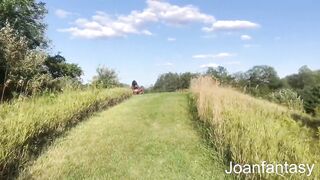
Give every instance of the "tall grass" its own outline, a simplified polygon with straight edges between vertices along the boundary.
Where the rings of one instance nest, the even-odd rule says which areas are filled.
[[[281,89],[274,92],[272,92],[272,93],[268,95],[267,99],[278,104],[283,105],[289,108],[289,109],[296,110],[302,112],[304,112],[303,102],[302,98],[298,95],[298,93],[291,89]]]
[[[261,163],[261,161],[266,161],[270,163],[285,163],[285,162],[298,164],[303,163],[315,163],[315,169],[312,174],[313,178],[320,177],[317,163],[319,159],[317,154],[318,144],[313,138],[313,134],[308,128],[302,127],[291,118],[292,111],[284,107],[246,95],[229,88],[220,87],[218,83],[213,80],[209,77],[200,77],[200,78],[192,80],[191,89],[199,118],[211,127],[212,139],[215,146],[228,164],[230,161],[241,164],[250,164]],[[281,177],[274,174],[252,174],[247,176],[241,175],[241,177],[258,179],[263,178],[277,178]],[[293,179],[307,178],[297,174],[291,177]]]
[[[29,160],[31,151],[36,151],[42,138],[49,134],[65,131],[64,130],[69,126],[79,121],[91,113],[102,108],[119,102],[131,96],[132,92],[128,89],[118,88],[117,89],[101,90],[103,89],[70,90],[58,95],[45,96],[33,98],[22,101],[18,101],[8,104],[0,104],[0,177],[8,177],[12,171],[16,170],[20,165]]]

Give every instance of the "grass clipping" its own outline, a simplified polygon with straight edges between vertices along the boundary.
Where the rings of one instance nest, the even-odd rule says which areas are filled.
[[[264,161],[271,163],[284,163],[286,162],[296,164],[304,163],[315,164],[315,169],[311,177],[320,177],[317,162],[319,158],[316,153],[318,148],[318,140],[315,139],[310,129],[301,126],[291,118],[292,111],[282,106],[275,104],[246,95],[230,88],[221,87],[216,81],[209,77],[201,77],[191,81],[191,89],[198,114],[200,120],[204,121],[211,129],[211,138],[215,146],[228,165],[230,161],[239,164],[258,164]],[[250,174],[244,177],[252,179],[269,178],[273,176],[278,176],[275,174]],[[296,174],[292,176],[292,174],[285,175],[295,179],[301,179],[303,175]]]
[[[28,99],[24,101],[1,105],[0,114],[0,177],[10,177],[12,172],[17,170],[23,164],[30,159],[31,154],[41,149],[41,139],[50,137],[57,132],[62,132],[71,125],[83,119],[83,118],[100,109],[117,103],[131,96],[132,94],[131,90],[122,88],[117,88],[115,89],[103,89],[71,90],[53,97],[51,96],[46,96]]]

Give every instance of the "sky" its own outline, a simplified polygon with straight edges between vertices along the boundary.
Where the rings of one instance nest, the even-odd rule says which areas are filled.
[[[204,72],[208,67],[225,66],[230,73],[245,71],[256,65],[269,65],[275,68],[280,77],[297,72],[301,66],[306,65],[313,69],[320,69],[320,1],[314,0],[270,0],[266,1],[248,0],[241,1],[237,0],[168,0],[164,1],[154,0],[89,0],[58,0],[50,1],[46,0],[48,12],[46,19],[48,26],[47,36],[51,41],[51,54],[60,53],[70,62],[78,64],[84,71],[83,82],[89,82],[95,74],[97,67],[104,66],[114,69],[118,74],[121,82],[129,84],[135,79],[140,85],[149,86],[154,83],[160,74],[168,72]]]

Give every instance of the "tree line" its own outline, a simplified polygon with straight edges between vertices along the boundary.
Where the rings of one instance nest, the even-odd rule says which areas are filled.
[[[33,0],[4,0],[0,2],[0,98],[1,102],[16,96],[24,96],[46,92],[48,91],[53,92],[60,91],[67,87],[82,87],[81,78],[83,71],[77,64],[69,63],[60,53],[52,55],[48,53],[50,42],[45,35],[47,25],[44,22],[45,15],[48,13],[44,3]],[[206,72],[201,74],[188,72],[184,73],[168,73],[160,75],[151,90],[159,92],[168,91],[174,91],[188,88],[190,84],[190,79],[200,75],[208,75],[214,77],[224,86],[231,86],[251,95],[268,99],[278,103],[295,107],[302,107],[306,112],[318,117],[320,113],[320,70],[313,71],[306,66],[301,67],[297,73],[280,78],[273,67],[263,65],[253,67],[247,71],[232,74],[228,72],[226,68],[221,66],[214,68],[208,68]],[[112,69],[102,66],[97,68],[97,75],[94,77],[90,86],[105,88],[109,88],[117,86],[126,86],[119,82],[116,72]]]
[[[180,74],[176,73],[167,73],[160,75],[152,88],[152,91],[175,91],[180,89],[184,89],[189,87],[190,80],[194,77],[202,75],[210,76],[219,81],[221,85],[232,87],[256,97],[264,98],[296,109],[302,110],[314,116],[320,116],[320,70],[313,71],[306,66],[302,66],[296,74],[292,74],[282,78],[279,77],[277,72],[273,67],[265,65],[261,65],[259,66],[255,66],[245,72],[229,73],[225,67],[219,66],[215,68],[210,67],[203,73],[194,73],[188,72]]]

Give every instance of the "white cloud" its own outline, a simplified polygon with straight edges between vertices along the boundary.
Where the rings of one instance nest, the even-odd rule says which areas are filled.
[[[55,11],[55,15],[60,18],[65,18],[73,14],[72,12],[69,12],[65,10],[61,9],[56,9]]]
[[[166,2],[154,0],[147,0],[148,8],[144,11],[148,10],[156,14],[160,20],[161,20],[166,23],[176,25],[189,23],[194,22],[207,23],[211,23],[215,21],[215,19],[213,16],[202,13],[200,11],[198,8],[191,5],[183,6],[183,7],[171,4]]]
[[[210,67],[215,68],[219,66],[219,65],[214,63],[210,63],[208,64],[204,64],[199,67],[204,68],[209,68]]]
[[[241,35],[240,39],[245,41],[249,40],[252,40],[252,37],[248,35]]]
[[[167,37],[167,41],[172,42],[176,41],[176,38],[169,37],[168,39]]]
[[[207,24],[212,23],[216,20],[213,16],[202,13],[199,9],[191,5],[183,6],[172,5],[172,4],[166,2],[153,0],[147,0],[147,6],[143,11],[138,11],[134,10],[128,15],[123,15],[112,18],[104,12],[97,12],[90,20],[81,18],[75,21],[75,26],[65,29],[60,29],[57,31],[64,32],[69,32],[72,36],[77,37],[90,38],[88,39],[99,38],[122,37],[130,34],[136,34],[153,35],[149,30],[145,29],[145,25],[149,23],[160,22],[167,24],[176,25],[182,25],[197,22]],[[62,12],[60,15],[64,16]]]
[[[57,30],[61,32],[68,32],[74,37],[79,37],[91,39],[100,38],[122,37],[132,34],[153,35],[146,27],[149,23],[160,23],[177,26],[186,25],[192,23],[200,23],[204,25],[203,30],[207,32],[218,30],[228,30],[251,29],[259,27],[259,24],[244,20],[216,20],[212,15],[201,12],[198,8],[192,5],[179,6],[171,4],[168,2],[156,0],[146,0],[146,7],[142,10],[134,10],[126,15],[111,16],[103,12],[99,11],[90,18],[80,18],[75,21],[73,27]],[[72,14],[72,13],[60,9],[55,12],[58,17],[64,18]]]
[[[234,56],[234,54],[227,53],[223,52],[225,53],[220,53],[216,55],[215,54],[215,58],[226,58]]]
[[[170,62],[165,62],[167,63],[157,64],[157,66],[165,66],[169,67],[170,66],[174,66],[174,64]]]
[[[222,59],[232,57],[236,55],[234,54],[229,53],[225,52],[221,52],[223,53],[213,54],[198,54],[193,56],[194,59]]]
[[[235,30],[250,29],[254,29],[260,27],[260,25],[256,23],[248,21],[242,20],[219,20],[214,22],[211,27],[204,27],[203,30],[207,32],[211,32],[217,30]]]

